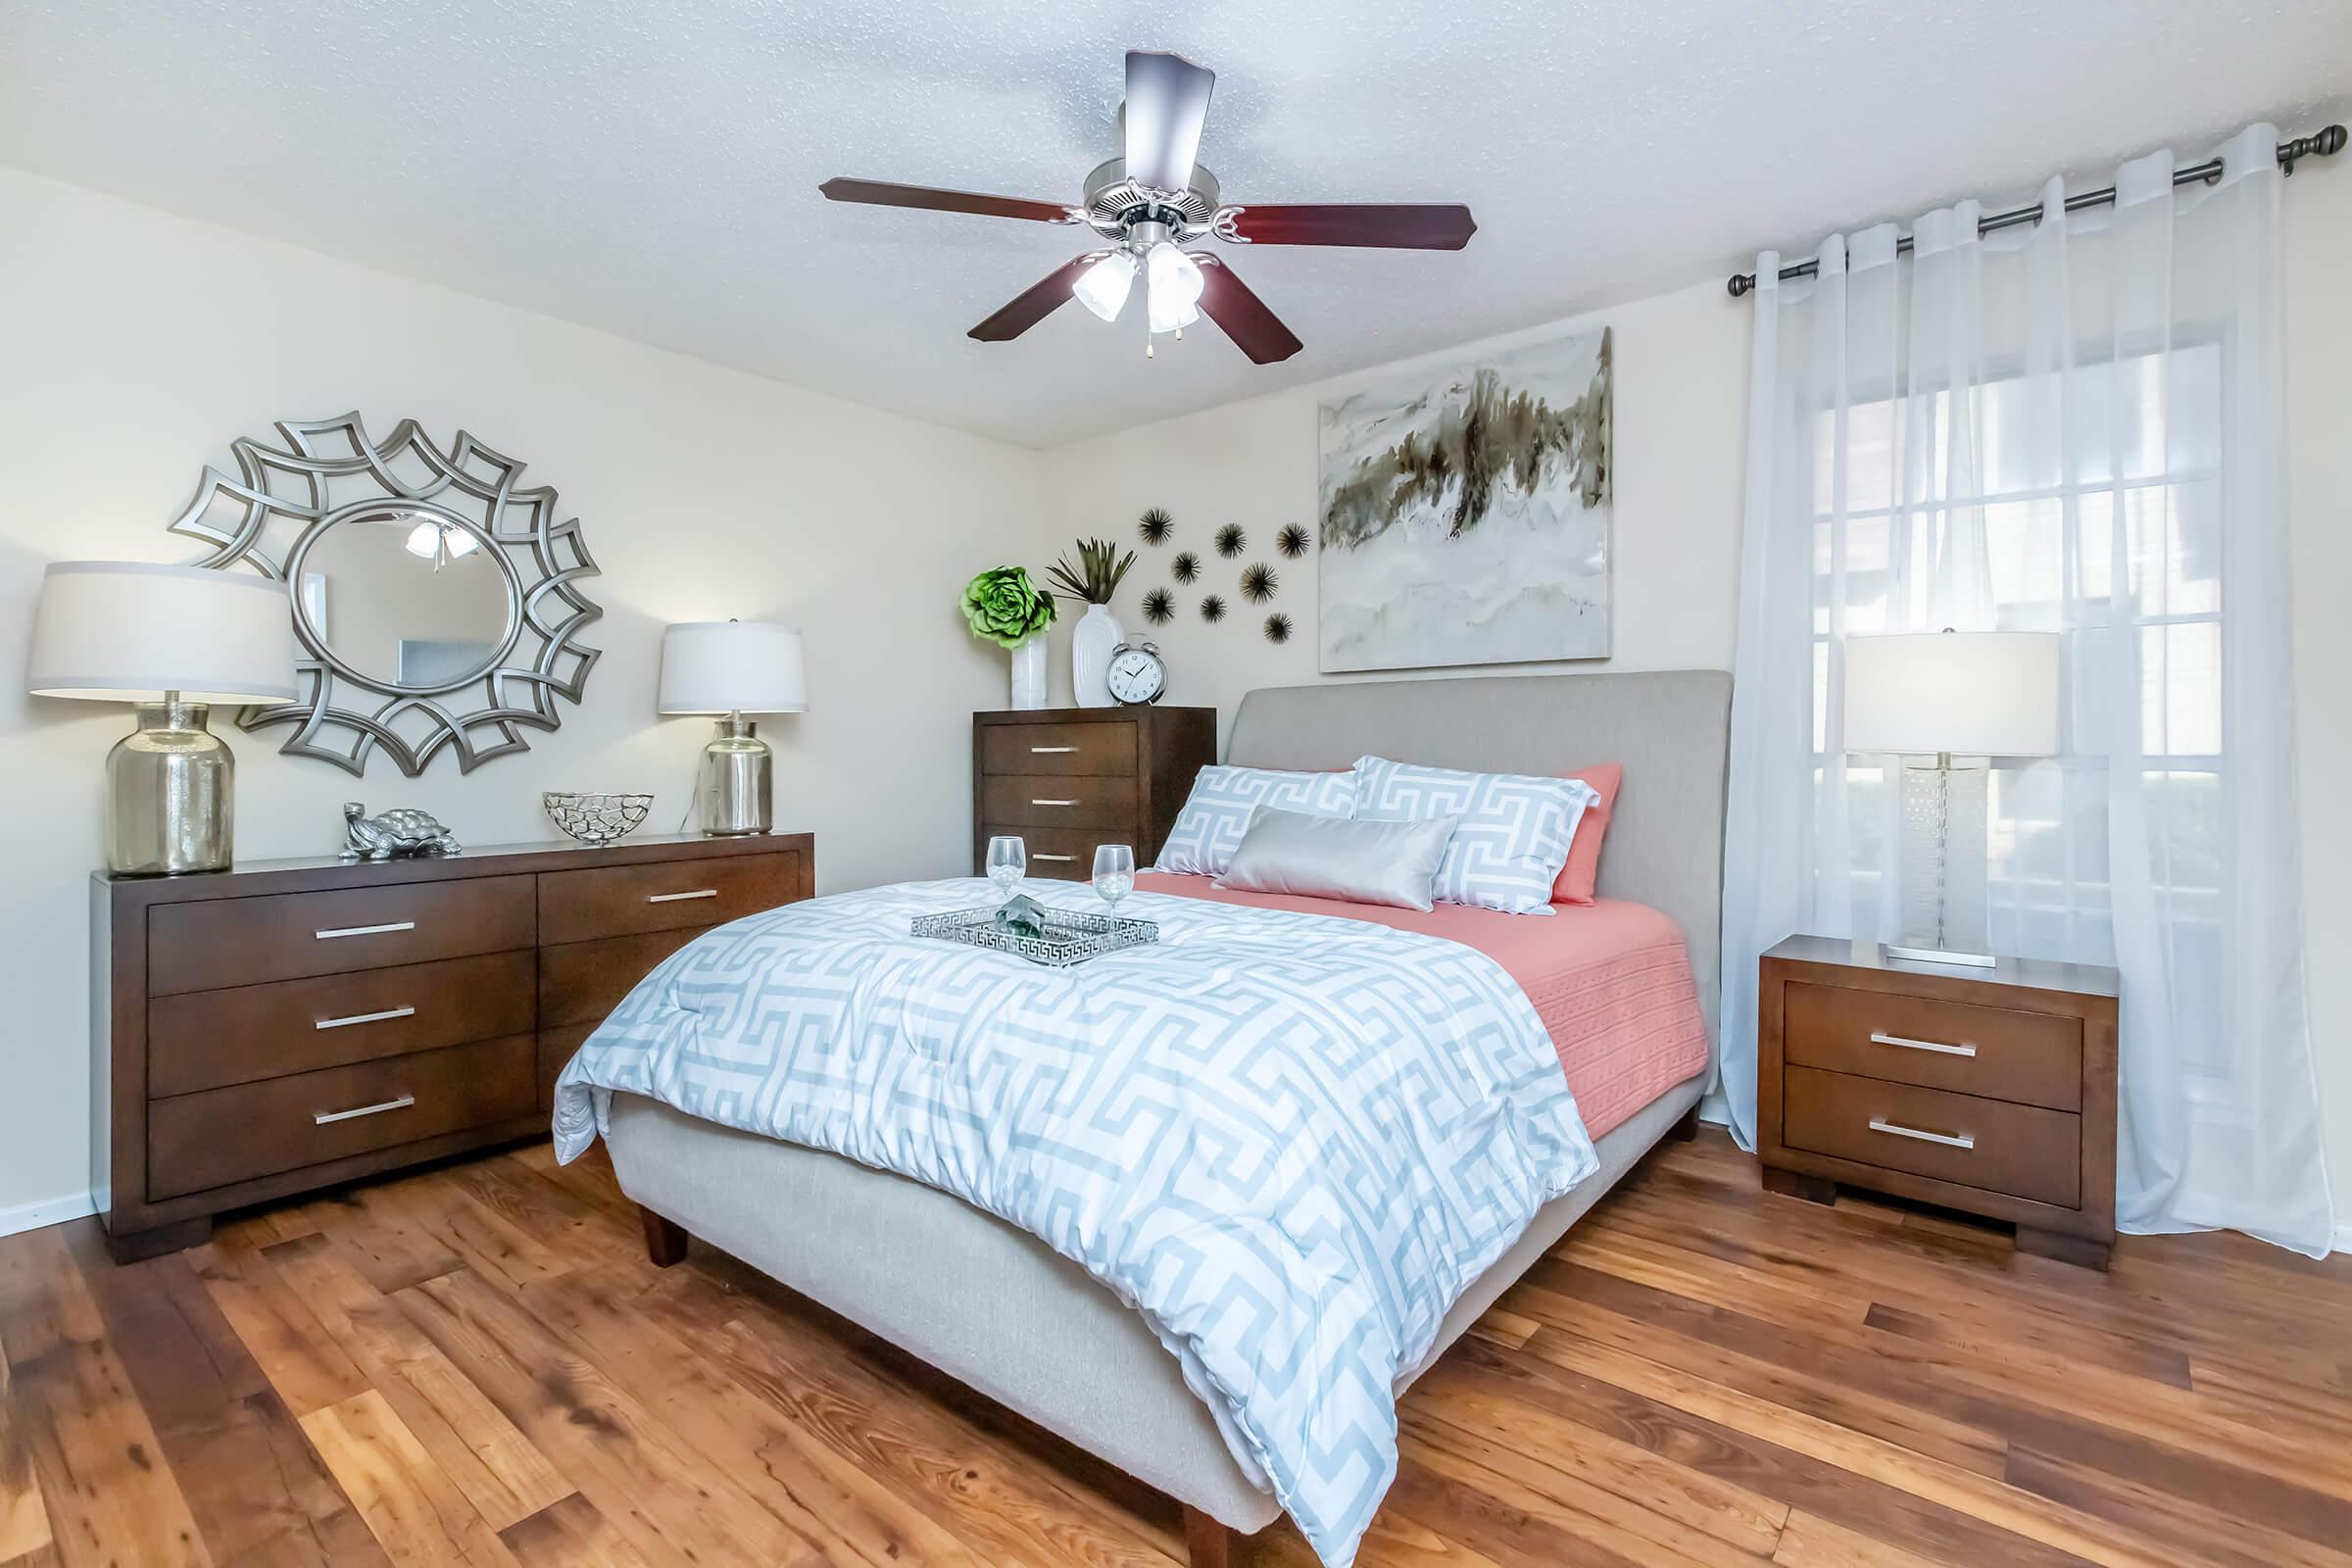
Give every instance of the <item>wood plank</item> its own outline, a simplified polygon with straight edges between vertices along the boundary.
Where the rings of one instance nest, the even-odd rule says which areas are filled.
[[[10,1372],[6,1353],[0,1353],[0,1563],[13,1563],[48,1551],[52,1538],[47,1509],[32,1462],[34,1413],[29,1407],[20,1409],[18,1384]],[[29,1402],[29,1390],[23,1396]]]
[[[493,1529],[503,1529],[572,1494],[572,1485],[417,1328],[402,1310],[368,1284],[349,1257],[329,1238],[313,1235],[265,1250],[264,1256],[312,1306],[324,1329],[355,1361],[435,1461]]]
[[[651,1568],[650,1564],[585,1498],[574,1492],[501,1531],[502,1540],[522,1568]]]
[[[380,1565],[385,1561],[361,1519],[214,1299],[186,1253],[122,1267],[114,1264],[94,1224],[65,1227],[65,1237],[135,1391],[155,1427],[162,1454],[179,1482],[207,1545],[225,1562],[261,1565]]]
[[[595,1367],[515,1303],[462,1268],[397,1293],[396,1299],[425,1334],[641,1552],[653,1561],[758,1562],[777,1568],[813,1568],[824,1560],[814,1545],[788,1528],[733,1478],[717,1472]]]
[[[193,1264],[224,1318],[296,1418],[356,1396],[370,1387],[365,1376],[322,1328],[308,1303],[292,1292],[243,1237],[220,1237],[192,1254]]]
[[[0,1251],[0,1333],[10,1369],[12,1430],[28,1448],[28,1467],[45,1501],[52,1535],[50,1549],[67,1568],[136,1563],[142,1568],[210,1568],[215,1562],[175,1477],[162,1458],[162,1444],[56,1227],[12,1238]]]
[[[514,1557],[375,1389],[307,1413],[302,1420],[303,1430],[353,1500],[391,1561],[404,1567],[463,1564],[469,1568],[514,1568]]]

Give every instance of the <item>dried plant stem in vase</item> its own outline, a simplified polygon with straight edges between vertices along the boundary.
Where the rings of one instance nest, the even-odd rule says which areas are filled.
[[[1072,670],[1074,699],[1082,707],[1108,707],[1112,702],[1106,679],[1111,653],[1124,641],[1124,633],[1107,609],[1117,587],[1136,560],[1133,550],[1122,555],[1110,541],[1093,538],[1076,541],[1077,563],[1074,567],[1066,554],[1049,569],[1049,578],[1057,592],[1084,601],[1090,607],[1072,632]]]

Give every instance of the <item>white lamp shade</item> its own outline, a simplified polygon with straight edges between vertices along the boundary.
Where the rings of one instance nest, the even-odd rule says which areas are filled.
[[[152,703],[174,691],[184,703],[224,704],[291,702],[296,694],[296,649],[286,585],[247,573],[191,566],[122,562],[62,562],[48,564],[33,625],[26,688],[34,696]]]
[[[1843,742],[1848,753],[1916,755],[1948,753],[1968,756],[2032,757],[2054,755],[2059,749],[2059,637],[2056,633],[1941,632],[1855,636],[1844,641]]]
[[[664,630],[658,710],[664,714],[779,713],[807,711],[808,700],[801,635],[797,629],[767,623],[726,621],[672,624]]]

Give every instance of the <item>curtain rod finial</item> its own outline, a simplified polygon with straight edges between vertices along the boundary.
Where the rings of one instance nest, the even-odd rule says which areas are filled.
[[[2342,123],[2327,125],[2311,136],[2292,139],[2278,150],[2281,175],[2291,175],[2298,161],[2308,156],[2330,157],[2342,151],[2347,143],[2347,129]]]
[[[1755,287],[1756,280],[1753,274],[1743,274],[1736,273],[1729,278],[1727,286],[1731,297],[1737,299],[1745,296]]]

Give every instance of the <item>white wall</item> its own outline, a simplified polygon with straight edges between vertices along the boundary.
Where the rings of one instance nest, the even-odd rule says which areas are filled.
[[[968,711],[1003,703],[1002,658],[967,635],[954,599],[972,571],[1034,551],[1043,457],[695,362],[557,321],[0,169],[0,777],[7,781],[7,896],[0,900],[0,977],[9,1001],[0,1067],[0,1231],[77,1205],[86,1192],[85,886],[96,859],[103,758],[131,718],[126,708],[22,696],[26,631],[44,562],[61,558],[191,559],[193,543],[163,532],[208,464],[227,465],[230,438],[357,408],[377,434],[409,416],[445,443],[462,427],[529,465],[524,481],[554,484],[605,572],[587,588],[606,612],[583,639],[605,655],[560,730],[463,778],[446,757],[416,781],[379,761],[362,782],[325,763],[277,755],[279,731],[249,735],[221,723],[239,759],[238,858],[326,853],[340,845],[339,802],[427,808],[474,845],[555,837],[537,803],[545,788],[652,789],[655,828],[676,827],[708,721],[654,715],[660,628],[669,620],[738,616],[799,623],[807,635],[812,710],[761,726],[777,747],[778,825],[814,831],[820,890],[962,870],[968,858]]]
[[[1317,512],[1317,404],[1352,377],[1299,387],[1055,449],[1047,455],[1052,491],[1040,565],[1079,535],[1101,535],[1137,549],[1139,558],[1112,608],[1126,630],[1156,642],[1170,667],[1169,703],[1219,707],[1221,736],[1241,696],[1251,688],[1318,680],[1315,560],[1285,561],[1272,549],[1275,530],[1292,521],[1313,529]],[[1731,667],[1734,648],[1749,313],[1714,282],[1405,363],[1439,363],[1606,322],[1614,330],[1614,656],[1608,661],[1496,666],[1511,673],[1549,669]],[[1148,588],[1169,584],[1168,562],[1182,548],[1203,556],[1203,580],[1177,592],[1178,616],[1163,628],[1147,625],[1138,606]],[[1260,608],[1243,602],[1234,585],[1240,567],[1251,561],[1271,564],[1282,579],[1275,600]],[[1176,537],[1159,550],[1139,544],[1136,519],[1149,505],[1165,505],[1176,517]],[[1250,547],[1239,561],[1216,557],[1209,536],[1228,520],[1246,528]],[[1277,648],[1261,635],[1265,616],[1278,610],[1295,622],[1292,640]],[[1065,613],[1053,662],[1056,702],[1068,696]],[[1211,591],[1230,606],[1225,620],[1207,625],[1196,607]],[[1166,349],[1175,354],[1233,352],[1214,339]],[[1412,679],[1430,671],[1329,678]]]
[[[1271,531],[1289,520],[1312,526],[1316,512],[1316,403],[1385,368],[1061,447],[1048,455],[1053,497],[1040,565],[1078,533],[1134,542],[1137,514],[1156,503],[1176,514],[1178,537],[1162,550],[1144,549],[1114,607],[1125,628],[1157,641],[1171,667],[1168,702],[1218,706],[1221,738],[1241,695],[1253,687],[1340,679],[1414,678],[1456,671],[1323,677],[1317,673],[1315,562],[1285,563],[1271,554]],[[2352,256],[2352,169],[2312,163],[2284,193],[2290,522],[2296,559],[2298,680],[2313,1035],[2344,1248],[2352,1249],[2352,814],[2338,807],[2352,774],[2352,705],[2342,686],[2352,662],[2352,618],[2341,606],[2352,572],[2352,291],[2345,287],[2345,259]],[[1609,661],[1509,669],[1731,667],[1735,643],[1750,307],[1713,282],[1476,345],[1495,349],[1605,322],[1615,328],[1615,657]],[[1239,605],[1233,567],[1210,552],[1206,537],[1223,521],[1241,522],[1250,535],[1250,560],[1268,561],[1284,572],[1276,608],[1292,615],[1298,634],[1279,649],[1259,635],[1265,612]],[[1179,617],[1163,629],[1146,626],[1137,607],[1146,589],[1167,582],[1167,558],[1179,547],[1202,552],[1210,581],[1179,593]],[[1223,623],[1204,625],[1195,607],[1212,589],[1235,607]],[[1057,702],[1069,694],[1064,625],[1053,660]]]

